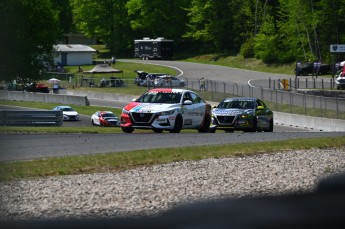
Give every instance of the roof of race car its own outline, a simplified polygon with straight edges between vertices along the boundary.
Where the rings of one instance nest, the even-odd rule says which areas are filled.
[[[223,101],[252,101],[257,100],[256,98],[252,98],[238,97],[231,97],[223,99]]]
[[[163,92],[167,93],[171,92],[173,93],[177,93],[179,92],[180,93],[188,91],[186,92],[193,92],[190,90],[183,89],[173,88],[154,88],[156,89],[152,89],[147,92]]]
[[[97,111],[102,114],[109,113],[114,113],[111,111]]]

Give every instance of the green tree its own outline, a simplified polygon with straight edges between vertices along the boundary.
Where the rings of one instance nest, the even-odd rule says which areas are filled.
[[[58,15],[59,25],[60,29],[65,33],[75,32],[76,29],[73,24],[73,16],[72,11],[69,0],[51,0],[53,9],[55,9],[55,12],[56,10]]]
[[[135,32],[136,38],[149,37],[154,38],[159,37],[163,37],[174,40],[178,43],[181,39],[186,30],[186,22],[187,18],[185,8],[189,6],[189,0],[129,0],[126,6],[130,17],[130,21],[131,27]]]
[[[38,0],[34,1],[28,0],[6,0],[0,2],[0,31],[2,31],[0,38],[0,74],[1,80],[10,81],[18,77],[36,79],[40,79],[40,72],[44,69],[44,65],[48,63],[52,63],[53,57],[53,46],[57,41],[61,31],[58,26],[57,14],[53,9],[50,0]]]
[[[276,26],[274,22],[273,17],[269,15],[267,15],[265,21],[260,29],[260,31],[255,37],[255,43],[254,47],[255,57],[262,60],[267,63],[274,63],[278,62],[280,52],[278,47],[279,41],[279,36],[277,33]]]
[[[188,10],[188,15],[189,19],[187,24],[188,26],[188,30],[184,36],[188,38],[203,42],[203,43],[211,45],[216,51],[228,51],[232,49],[234,45],[233,16],[232,7],[231,9],[229,0],[224,1],[202,0],[193,0],[189,9]],[[208,46],[207,49],[210,51]]]
[[[97,0],[99,1],[91,0],[71,0],[71,7],[72,7],[74,23],[79,31],[90,37],[97,37],[101,41],[105,43],[110,50],[114,53],[127,48],[132,42],[132,32],[130,28],[127,11],[125,7],[128,0]]]

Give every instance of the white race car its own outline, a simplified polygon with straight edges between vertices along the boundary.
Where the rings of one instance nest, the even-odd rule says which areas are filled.
[[[80,118],[78,112],[73,109],[72,107],[68,106],[57,106],[52,109],[54,111],[62,111],[63,113],[63,120],[65,121],[76,120],[80,120]]]
[[[172,133],[179,133],[183,129],[196,129],[200,132],[208,132],[211,120],[211,105],[207,103],[196,93],[190,90],[165,88],[156,88],[146,92],[137,99],[131,102],[123,108],[120,120],[120,125],[124,133],[132,133],[136,129],[151,129],[157,133],[161,133],[164,129]]]

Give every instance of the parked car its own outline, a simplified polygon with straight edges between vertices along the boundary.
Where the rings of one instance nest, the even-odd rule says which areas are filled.
[[[134,83],[138,86],[140,86],[140,83],[144,80],[146,80],[146,75],[147,77],[148,73],[143,71],[135,70],[136,71],[133,71],[137,73],[137,77],[135,78]]]
[[[158,76],[167,75],[166,73],[149,73],[141,71],[135,71],[138,75],[135,79],[134,83],[139,86],[149,86],[153,87],[154,85],[154,81]],[[150,85],[147,84],[150,83]],[[149,83],[148,81],[149,79]]]
[[[227,132],[232,132],[236,130],[247,131],[252,132],[261,131],[272,132],[274,123],[273,118],[273,113],[266,105],[262,100],[254,98],[224,98],[218,105],[212,109],[212,119],[210,129],[211,132],[215,132],[217,130],[223,130]]]
[[[138,99],[134,100],[124,107],[120,119],[120,125],[124,133],[132,133],[136,129],[152,129],[155,133],[160,133],[164,130],[174,133],[179,133],[183,129],[196,129],[200,132],[208,132],[211,119],[211,106],[207,103],[196,93],[190,90],[166,88],[158,88],[156,89],[152,89],[141,95]]]
[[[68,106],[57,106],[52,109],[52,110],[57,111],[62,111],[63,113],[63,120],[66,121],[76,120],[80,120],[80,118],[78,112],[73,109],[72,107]]]
[[[96,111],[91,117],[91,121],[92,125],[95,125],[103,127],[114,127],[119,126],[119,119],[113,112],[109,111]]]
[[[185,85],[185,80],[181,79],[178,78],[173,76],[167,75],[162,75],[164,76],[160,76],[156,77],[155,81],[154,82],[155,87],[184,87]]]
[[[337,89],[345,89],[345,74],[344,76],[343,72],[340,72],[338,76],[335,81],[336,83],[336,85]]]
[[[298,75],[296,72],[297,69],[295,67],[295,74],[298,76],[306,76],[310,74],[313,74],[314,70],[314,63],[310,63],[309,62],[305,63],[302,63]],[[332,69],[331,65],[327,64],[321,64],[320,67],[318,74],[319,75],[326,75],[324,74],[332,73]]]

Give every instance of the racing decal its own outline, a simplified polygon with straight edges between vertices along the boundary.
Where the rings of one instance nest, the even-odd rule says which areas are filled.
[[[155,89],[152,89],[148,92],[154,92],[155,93],[162,92],[165,93],[163,92],[169,93],[173,92],[173,89],[171,88],[159,88]]]
[[[158,123],[163,124],[168,123],[168,121],[165,117],[164,119],[156,119],[156,123],[157,121]]]
[[[136,102],[132,102],[130,103],[126,106],[124,108],[129,111],[130,110],[135,107],[139,105],[141,103]]]
[[[191,116],[203,116],[203,112],[188,112],[188,115]]]
[[[185,119],[184,121],[184,125],[192,125],[192,119]]]
[[[241,113],[240,111],[236,110],[220,109],[215,109],[213,112],[218,115],[232,115]]]

